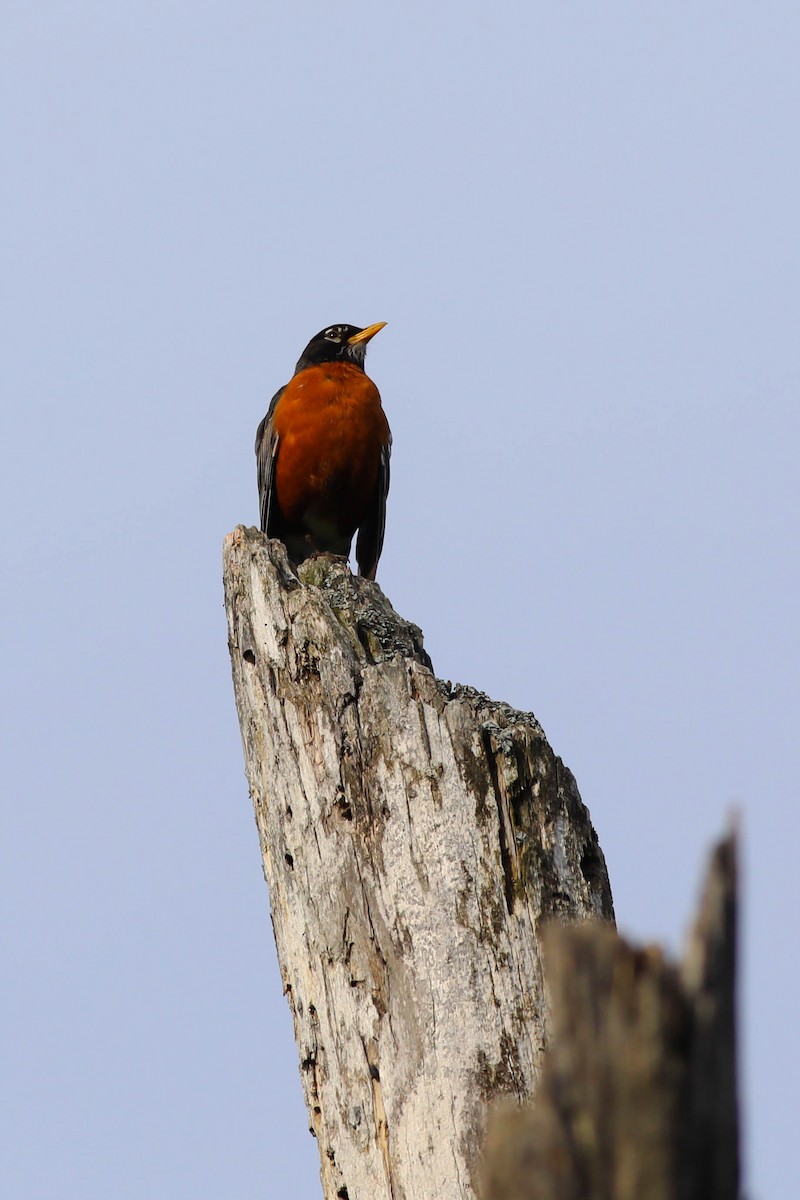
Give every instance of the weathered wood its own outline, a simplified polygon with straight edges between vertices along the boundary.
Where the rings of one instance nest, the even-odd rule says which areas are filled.
[[[247,771],[261,843],[281,972],[294,1023],[312,1132],[318,1137],[325,1197],[356,1200],[466,1200],[474,1196],[488,1104],[501,1094],[522,1102],[532,1094],[548,1029],[539,937],[541,922],[550,916],[614,918],[603,855],[572,776],[550,748],[536,719],[469,689],[435,679],[418,629],[398,617],[376,584],[352,576],[344,563],[322,556],[293,571],[280,544],[241,526],[225,540],[224,569],[231,658]]]
[[[682,968],[668,963],[657,947],[633,948],[608,927],[591,922],[569,927],[553,925],[545,933],[545,957],[553,1014],[552,1039],[534,1104],[493,1114],[485,1167],[483,1193],[488,1200],[716,1200],[737,1200],[739,1193],[738,1115],[736,1089],[734,999],[735,953],[735,842],[732,835],[715,848],[696,926]]]

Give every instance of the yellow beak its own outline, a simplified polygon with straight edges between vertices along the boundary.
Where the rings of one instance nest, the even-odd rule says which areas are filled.
[[[362,330],[348,339],[348,345],[352,345],[360,343],[366,343],[377,333],[386,326],[387,322],[378,322]]]

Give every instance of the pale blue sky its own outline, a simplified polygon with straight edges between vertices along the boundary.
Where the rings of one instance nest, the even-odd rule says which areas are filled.
[[[742,809],[744,842],[743,1040],[747,1170],[752,1200],[794,1200],[800,988],[795,877],[798,839],[798,394],[800,390],[799,14],[796,4],[491,3],[267,3],[19,4],[5,7],[0,87],[3,134],[3,630],[3,920],[1,1193],[17,1200],[319,1197],[316,1145],[307,1132],[290,1023],[280,987],[230,685],[220,582],[220,541],[236,523],[257,520],[253,430],[311,334],[327,323],[389,321],[367,357],[394,430],[393,482],[379,580],[399,612],[421,624],[438,673],[534,711],[578,781],[606,852],[621,929],[680,946],[706,854],[733,804]]]

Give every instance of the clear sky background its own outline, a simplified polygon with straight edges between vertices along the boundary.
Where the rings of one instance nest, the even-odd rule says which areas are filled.
[[[393,480],[379,581],[400,613],[422,625],[437,672],[536,712],[556,750],[574,771],[606,852],[621,930],[681,947],[709,845],[738,804],[744,835],[743,1086],[747,1180],[751,1200],[794,1200],[800,1092],[798,906],[798,395],[800,391],[800,17],[796,3],[376,2],[7,3],[2,41],[2,498],[3,762],[0,1191],[14,1200],[318,1199],[317,1147],[308,1133],[289,1018],[280,987],[230,682],[219,567],[223,534],[257,518],[253,431],[308,338],[327,323],[389,321],[367,356],[394,430]]]

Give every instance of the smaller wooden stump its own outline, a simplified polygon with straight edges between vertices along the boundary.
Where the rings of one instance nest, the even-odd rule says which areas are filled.
[[[735,1023],[736,893],[736,843],[733,833],[714,849],[697,922],[682,966],[667,963],[658,948],[634,949],[607,926],[590,923],[568,927],[549,926],[545,939],[545,961],[553,1015],[551,1041],[540,1086],[532,1106],[495,1113],[488,1141],[483,1196],[496,1200],[739,1200],[739,1169]]]

